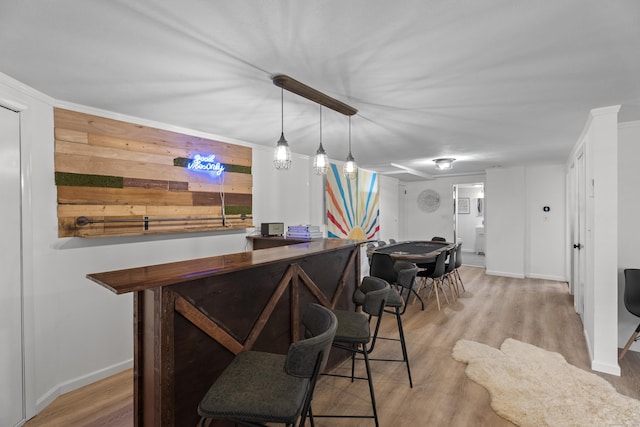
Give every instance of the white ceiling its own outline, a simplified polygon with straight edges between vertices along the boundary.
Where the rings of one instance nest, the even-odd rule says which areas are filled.
[[[451,175],[479,172],[492,167],[564,162],[576,141],[592,108],[621,104],[620,121],[640,120],[640,0],[565,0],[543,1],[484,0],[349,0],[246,0],[116,1],[112,0],[72,1],[0,0],[0,71],[59,100],[122,113],[274,147],[280,135],[280,89],[272,84],[270,76],[281,72],[360,110],[352,119],[352,150],[359,166],[383,172],[401,171],[390,163],[439,177],[432,160],[441,156],[458,158]],[[284,133],[294,152],[313,155],[319,142],[319,107],[306,99],[284,91]],[[348,151],[348,118],[336,112],[323,108],[323,144],[331,158],[343,161]]]

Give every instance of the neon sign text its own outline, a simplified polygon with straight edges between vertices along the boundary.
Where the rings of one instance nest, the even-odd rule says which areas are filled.
[[[197,171],[208,172],[219,177],[226,168],[219,162],[215,162],[215,155],[212,154],[207,156],[196,154],[193,160],[187,163],[187,169]]]

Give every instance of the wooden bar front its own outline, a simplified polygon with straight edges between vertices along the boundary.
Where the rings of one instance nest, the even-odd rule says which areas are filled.
[[[208,258],[103,273],[89,274],[88,278],[119,294],[134,292],[134,417],[136,426],[194,426],[198,423],[197,406],[209,387],[238,352],[249,349],[285,354],[291,342],[300,338],[300,311],[314,301],[330,308],[353,309],[351,296],[360,278],[360,241],[333,239],[321,239],[312,242]],[[337,363],[345,355],[332,352],[331,364]]]

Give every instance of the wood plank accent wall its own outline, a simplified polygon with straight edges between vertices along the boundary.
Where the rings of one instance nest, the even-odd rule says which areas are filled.
[[[55,128],[55,173],[58,201],[58,237],[101,237],[247,228],[252,226],[252,153],[251,148],[57,108],[54,112]],[[220,162],[225,169],[221,176],[189,170],[185,166],[199,154],[204,156],[215,154],[215,163]],[[80,217],[86,218],[89,223],[85,225],[77,224]]]

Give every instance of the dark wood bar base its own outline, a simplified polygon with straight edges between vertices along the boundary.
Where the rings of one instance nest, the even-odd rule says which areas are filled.
[[[334,239],[322,239],[312,242],[251,252],[113,272],[92,274],[87,277],[118,293],[124,289],[135,289],[134,308],[134,376],[134,416],[136,426],[194,426],[198,423],[197,404],[212,383],[238,352],[248,349],[286,354],[290,343],[301,337],[301,311],[310,303],[316,302],[330,308],[354,309],[351,296],[360,278],[360,242]],[[332,352],[330,366],[344,359],[346,355]],[[175,277],[169,278],[168,270],[175,271]],[[160,285],[153,286],[154,276]]]

